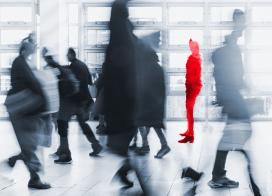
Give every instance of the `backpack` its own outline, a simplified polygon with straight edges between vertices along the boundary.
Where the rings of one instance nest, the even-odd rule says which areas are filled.
[[[59,67],[61,73],[61,77],[59,83],[59,88],[60,96],[64,97],[68,97],[77,94],[80,90],[80,82],[76,77],[74,73],[72,71],[68,66]]]
[[[42,89],[43,93],[43,94],[45,97],[46,103],[46,107],[44,112],[42,113],[44,114],[48,114],[55,113],[59,111],[60,102],[59,99],[58,80],[56,76],[52,70],[51,69],[48,69],[44,70],[34,71],[34,74],[38,80]]]

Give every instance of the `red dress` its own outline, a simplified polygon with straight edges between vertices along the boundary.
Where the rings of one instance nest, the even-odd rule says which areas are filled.
[[[186,84],[185,82],[186,90],[186,114],[188,126],[187,133],[187,135],[192,136],[194,136],[194,119],[193,112],[196,99],[202,87],[201,76],[201,64],[202,60],[201,60],[200,56],[196,56],[190,55],[187,61],[186,66]]]

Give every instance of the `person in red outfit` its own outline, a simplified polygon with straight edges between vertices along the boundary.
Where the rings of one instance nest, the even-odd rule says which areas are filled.
[[[193,143],[194,141],[194,119],[193,112],[196,99],[202,87],[201,76],[201,61],[202,63],[201,57],[199,53],[199,46],[197,42],[190,39],[189,42],[189,46],[192,54],[189,56],[186,65],[186,84],[185,82],[186,90],[186,112],[188,127],[186,132],[179,135],[183,136],[185,137],[177,142],[181,143],[186,143],[188,142]]]

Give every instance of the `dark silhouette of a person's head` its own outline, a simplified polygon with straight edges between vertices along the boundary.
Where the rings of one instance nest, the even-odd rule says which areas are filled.
[[[133,27],[128,18],[129,17],[129,13],[127,5],[127,0],[115,0],[112,5],[110,21],[109,25],[110,33],[110,44],[109,42],[110,47],[113,45],[130,45],[133,35],[132,31]]]
[[[233,13],[233,17],[232,18],[234,25],[234,30],[241,30],[241,31],[245,29],[246,25],[246,19],[244,11],[243,11],[239,9],[235,9]]]
[[[74,49],[73,48],[69,48],[67,54],[67,59],[71,62],[75,60],[76,58],[76,53]]]

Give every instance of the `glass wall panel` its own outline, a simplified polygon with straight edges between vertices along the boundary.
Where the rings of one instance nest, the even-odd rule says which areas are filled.
[[[168,21],[171,25],[172,23],[177,24],[181,24],[185,22],[192,22],[194,23],[199,22],[197,23],[203,22],[204,15],[203,14],[203,7],[169,7],[168,12],[169,10],[169,16]]]

